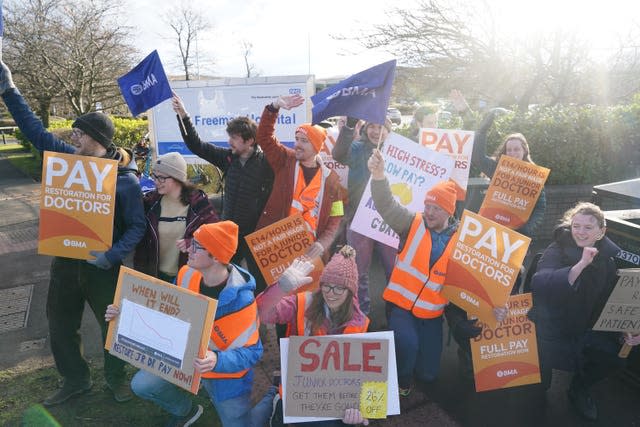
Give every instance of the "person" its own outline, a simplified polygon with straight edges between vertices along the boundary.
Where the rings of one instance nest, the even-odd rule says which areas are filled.
[[[186,264],[192,235],[194,231],[204,224],[217,222],[219,219],[206,194],[187,180],[187,164],[182,155],[176,152],[171,152],[158,157],[153,167],[152,177],[156,188],[143,196],[147,224],[146,233],[136,248],[134,256],[134,269],[172,283],[179,269]]]
[[[226,128],[229,148],[221,148],[201,140],[180,97],[174,93],[172,100],[173,108],[177,115],[179,126],[184,142],[191,152],[222,170],[224,178],[221,219],[234,221],[239,226],[239,248],[232,262],[239,265],[244,258],[248,269],[255,278],[258,292],[266,287],[259,269],[249,249],[244,237],[256,230],[256,226],[265,204],[272,190],[274,174],[262,150],[256,143],[257,124],[247,117],[237,117],[229,121]]]
[[[195,231],[189,247],[188,264],[181,268],[176,279],[176,285],[218,300],[214,323],[205,357],[194,359],[194,369],[202,375],[202,383],[212,402],[224,427],[236,426],[241,427],[251,426],[250,405],[250,395],[253,382],[253,367],[262,356],[263,350],[258,331],[259,325],[257,306],[254,299],[255,281],[249,272],[230,262],[238,246],[238,226],[231,221],[222,221],[212,224],[204,224]],[[191,426],[201,415],[203,410],[202,405],[194,405],[189,395],[171,383],[143,369],[136,373],[131,382],[131,388],[137,396],[155,403],[171,414],[169,425]],[[119,315],[119,307],[111,304],[105,314],[105,321],[111,321]]]
[[[479,126],[475,133],[471,163],[490,178],[492,178],[497,166],[500,156],[504,155],[534,164],[530,154],[529,145],[525,137],[520,133],[513,133],[508,135],[504,138],[502,143],[497,149],[493,157],[486,155],[486,148],[487,134],[497,115],[501,114],[506,110],[499,108],[491,109]],[[544,188],[543,188],[531,214],[527,222],[517,229],[518,232],[528,237],[534,238],[543,221],[546,208],[546,196]],[[458,91],[458,97],[462,96]]]
[[[589,390],[593,385],[624,366],[625,359],[617,357],[622,341],[632,346],[640,343],[640,335],[621,334],[616,332],[595,331],[591,329],[601,312],[617,280],[615,257],[620,248],[605,235],[606,229],[604,214],[598,206],[588,202],[581,202],[565,212],[561,223],[554,232],[554,240],[545,250],[537,265],[537,270],[532,279],[533,307],[528,316],[535,322],[543,388],[548,390],[552,377],[552,368],[575,371],[568,391],[569,401],[578,413],[589,420],[597,420],[597,407]]]
[[[300,287],[312,282],[312,278],[308,276],[314,267],[312,263],[301,258],[296,259],[283,273],[276,284],[270,286],[256,298],[261,321],[267,324],[287,324],[287,336],[310,336],[358,333],[368,332],[369,319],[360,309],[358,301],[358,275],[354,249],[345,244],[331,259],[322,271],[319,288],[314,291],[298,292]],[[275,385],[270,387],[264,398],[257,404],[252,413],[260,425],[266,425],[273,411],[273,400],[279,390]],[[361,417],[359,410],[347,410],[342,421],[330,421],[318,423],[304,423],[304,425],[330,426],[348,424],[369,423]]]
[[[343,200],[346,196],[346,190],[340,185],[338,175],[324,165],[318,154],[326,138],[326,129],[308,124],[302,124],[296,129],[294,149],[289,148],[280,143],[275,135],[275,124],[280,108],[289,110],[302,104],[304,99],[301,95],[281,96],[275,101],[266,106],[259,122],[257,133],[257,142],[264,151],[267,160],[275,172],[274,187],[278,190],[272,192],[265,206],[257,226],[258,230],[293,214],[300,213],[315,237],[315,241],[305,254],[310,257],[322,256],[330,247],[336,237],[340,222],[344,212]]]
[[[438,128],[438,122],[439,106],[434,104],[429,104],[420,106],[415,111],[409,126],[408,137],[415,142],[419,142],[421,128]]]
[[[383,293],[383,298],[388,304],[388,323],[395,337],[400,395],[406,397],[411,392],[413,373],[421,381],[426,383],[434,381],[438,377],[442,348],[442,315],[447,301],[441,294],[441,290],[446,281],[446,274],[449,257],[453,247],[458,223],[453,216],[456,199],[456,189],[453,181],[440,181],[426,193],[423,212],[412,213],[394,199],[384,172],[384,160],[379,150],[374,150],[368,162],[368,166],[371,173],[371,188],[374,204],[382,218],[399,236],[398,256],[389,282]]]
[[[144,233],[145,226],[141,190],[135,173],[136,169],[131,151],[116,147],[113,142],[114,126],[110,118],[103,113],[92,112],[79,116],[72,124],[71,145],[59,139],[45,129],[42,123],[31,110],[13,82],[10,69],[0,61],[0,92],[7,108],[23,134],[37,149],[117,160],[118,165],[112,246],[104,252],[90,252],[95,258],[88,261],[55,256],[51,265],[47,307],[51,348],[57,369],[63,378],[62,387],[43,401],[45,406],[57,405],[92,388],[89,367],[82,354],[81,338],[79,333],[85,302],[88,302],[101,327],[103,342],[106,337],[107,326],[101,317],[106,307],[113,299],[120,265],[128,253],[132,251]],[[125,376],[125,362],[104,351],[104,373],[107,385],[119,403],[132,398]]]
[[[340,163],[349,167],[348,180],[348,194],[349,204],[346,209],[343,221],[347,243],[356,250],[356,262],[359,274],[358,283],[358,298],[362,311],[366,314],[370,313],[369,274],[373,253],[377,253],[385,273],[385,286],[389,280],[396,256],[396,249],[350,229],[350,226],[370,176],[367,162],[372,152],[378,145],[378,140],[383,144],[391,130],[391,122],[387,119],[384,126],[372,123],[365,123],[363,135],[359,140],[354,141],[355,129],[359,120],[349,117],[341,128],[332,152],[333,159]]]

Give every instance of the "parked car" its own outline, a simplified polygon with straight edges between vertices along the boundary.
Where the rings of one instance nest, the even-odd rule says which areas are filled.
[[[397,108],[388,108],[387,111],[387,117],[393,124],[400,125],[402,120],[401,113]]]

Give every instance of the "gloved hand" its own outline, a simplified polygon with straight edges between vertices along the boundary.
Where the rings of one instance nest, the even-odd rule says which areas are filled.
[[[323,252],[324,252],[324,248],[321,243],[320,243],[316,241],[308,248],[305,254],[308,258],[313,258],[322,256]]]
[[[283,108],[287,110],[294,108],[300,105],[304,102],[304,98],[301,94],[291,95],[279,96],[276,100],[272,102],[272,106],[277,109]]]
[[[307,275],[314,269],[314,265],[308,261],[304,261],[297,257],[288,268],[283,273],[278,280],[278,284],[281,290],[287,294],[293,293],[296,290],[302,286],[311,283],[313,279]]]
[[[0,61],[0,95],[10,88],[14,88],[16,87],[13,81],[11,72],[4,62]]]
[[[462,320],[457,323],[455,327],[457,333],[460,338],[469,339],[477,337],[482,332],[482,327],[477,324],[477,318],[472,320]]]
[[[105,252],[95,251],[90,251],[90,255],[97,257],[93,260],[87,260],[88,263],[93,265],[101,269],[106,270],[110,269],[112,266],[111,262],[106,258]]]

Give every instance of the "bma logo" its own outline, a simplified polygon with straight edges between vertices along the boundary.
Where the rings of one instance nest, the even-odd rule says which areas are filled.
[[[471,296],[466,294],[465,292],[461,292],[460,294],[460,298],[474,305],[474,306],[479,307],[479,303],[478,300],[477,300]]]
[[[517,375],[518,373],[519,372],[515,369],[511,369],[507,370],[500,370],[496,372],[497,377],[501,378],[503,377]]]
[[[66,247],[83,248],[87,248],[86,242],[67,239],[64,239],[63,244]]]
[[[289,94],[293,95],[296,94],[301,94],[301,89],[299,88],[289,88]]]
[[[130,87],[131,93],[136,96],[140,95],[146,90],[158,83],[157,79],[152,72],[148,77],[139,84],[135,84]]]

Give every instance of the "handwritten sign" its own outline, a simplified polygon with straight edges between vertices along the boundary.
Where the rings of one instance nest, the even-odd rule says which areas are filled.
[[[527,222],[533,210],[551,170],[540,166],[503,155],[501,156],[479,212],[480,215],[512,229],[518,229]]]
[[[40,207],[40,219],[38,253],[80,259],[93,259],[89,251],[105,251],[112,246],[113,220],[115,204],[115,190],[117,175],[117,161],[92,157],[44,151]]]
[[[328,336],[294,337],[281,340],[281,363],[283,383],[283,403],[285,423],[303,422],[342,418],[347,408],[361,408],[373,418],[396,414],[400,412],[397,382],[393,333],[389,331],[384,332]]]
[[[442,294],[459,307],[488,324],[496,324],[492,308],[503,306],[507,301],[521,267],[531,239],[512,230],[469,211],[465,210],[457,233],[458,237],[449,260],[446,278],[446,284],[443,288]]]
[[[258,265],[266,283],[270,285],[276,282],[285,269],[297,258],[303,255],[315,240],[300,213],[285,218],[246,236],[245,239]],[[313,282],[299,289],[299,292],[316,289],[318,285],[323,264],[318,256],[310,261],[316,266],[311,275]]]
[[[534,323],[528,319],[527,314],[532,306],[532,298],[530,293],[510,296],[508,303],[509,314],[505,319],[495,327],[483,323],[482,333],[470,341],[472,354],[476,392],[485,391],[522,385],[540,383],[540,377],[536,333]]]
[[[210,337],[217,305],[217,301],[207,297],[162,281],[123,266],[120,271],[114,302],[120,309],[120,315],[114,320],[110,322],[105,347],[111,354],[138,368],[143,369],[195,394],[199,391],[200,375],[193,368],[193,359],[204,357]]]
[[[466,192],[470,168],[470,161],[473,149],[474,137],[474,132],[461,130],[430,128],[422,128],[420,132],[419,140],[421,145],[440,153],[450,156],[455,162],[451,177],[456,184],[457,196],[457,200],[464,200],[466,197]]]
[[[453,170],[453,160],[447,156],[422,147],[410,140],[394,133],[390,133],[382,149],[382,154],[385,160],[385,174],[389,182],[391,191],[398,202],[412,212],[422,212],[424,208],[424,198],[427,191],[437,183],[450,177]],[[397,248],[399,244],[399,237],[382,218],[376,209],[371,194],[371,182],[369,181],[362,196],[351,225],[352,230],[388,245]]]
[[[640,332],[640,269],[623,269],[618,271],[620,277],[607,302],[593,328],[594,330],[624,332],[636,333]]]

